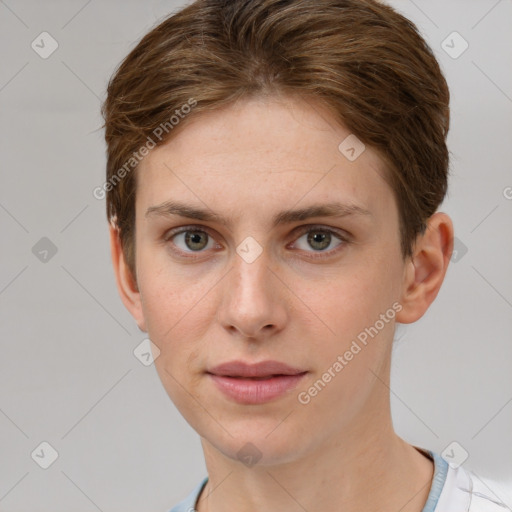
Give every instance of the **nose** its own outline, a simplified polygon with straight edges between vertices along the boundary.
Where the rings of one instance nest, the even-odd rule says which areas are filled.
[[[237,255],[235,256],[232,270],[227,275],[223,285],[223,297],[217,312],[217,317],[222,326],[232,334],[236,334],[240,337],[259,339],[280,331],[284,328],[288,317],[286,303],[286,288],[280,279],[275,275],[275,271],[270,268],[264,251],[255,261],[249,263]]]

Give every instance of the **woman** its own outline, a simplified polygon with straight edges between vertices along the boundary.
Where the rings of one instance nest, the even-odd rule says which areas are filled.
[[[103,108],[108,154],[106,186],[113,263],[121,298],[141,329],[149,334],[155,353],[155,364],[167,393],[201,439],[208,475],[172,512],[191,511],[320,510],[354,512],[450,512],[503,510],[462,466],[458,445],[444,456],[403,441],[394,431],[390,411],[390,358],[396,323],[413,323],[424,315],[442,285],[453,249],[453,225],[447,214],[437,211],[447,191],[448,164],[449,90],[435,58],[413,24],[388,6],[372,0],[198,0],[160,23],[130,52],[111,79]]]

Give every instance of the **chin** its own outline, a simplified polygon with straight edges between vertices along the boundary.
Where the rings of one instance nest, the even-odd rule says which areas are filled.
[[[295,437],[281,425],[276,430],[272,431],[278,423],[274,422],[272,428],[265,428],[264,432],[257,429],[242,428],[239,434],[227,425],[226,429],[232,436],[226,433],[222,438],[213,439],[211,435],[212,429],[208,429],[210,436],[203,436],[207,442],[226,457],[239,462],[249,467],[256,466],[270,466],[289,463],[293,462],[301,456],[305,447],[299,436]],[[281,433],[276,431],[283,427]]]

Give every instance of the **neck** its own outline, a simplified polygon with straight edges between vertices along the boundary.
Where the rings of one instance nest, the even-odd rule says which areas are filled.
[[[377,417],[374,411],[366,418],[362,417],[350,428],[345,429],[341,435],[325,439],[323,443],[299,457],[285,463],[247,466],[226,456],[202,437],[202,442],[209,479],[197,507],[198,512],[222,512],[233,510],[240,512],[253,512],[263,510],[279,510],[283,512],[295,512],[299,510],[332,510],[378,512],[421,512],[428,496],[433,476],[433,463],[423,455],[396,435],[392,427],[390,414]]]

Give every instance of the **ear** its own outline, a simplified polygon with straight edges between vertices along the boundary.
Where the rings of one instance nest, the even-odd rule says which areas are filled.
[[[134,318],[140,330],[147,333],[140,292],[137,286],[136,281],[129,268],[126,262],[122,247],[118,229],[112,221],[109,228],[110,234],[110,239],[111,255],[118,291],[125,306]]]
[[[424,234],[419,234],[416,240],[412,257],[406,261],[400,302],[403,308],[396,316],[396,321],[405,324],[414,322],[421,318],[436,297],[441,287],[449,264],[453,249],[453,238],[454,234],[452,221],[449,216],[441,212],[437,212],[430,217]]]

